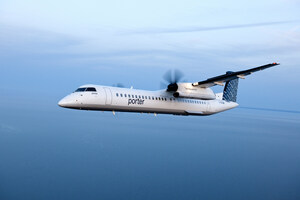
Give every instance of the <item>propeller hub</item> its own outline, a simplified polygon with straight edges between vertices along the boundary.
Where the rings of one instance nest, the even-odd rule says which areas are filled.
[[[172,83],[168,85],[167,91],[172,92],[170,91],[175,91],[173,92],[177,91],[178,87],[177,83]]]
[[[163,76],[164,80],[164,84],[162,81],[161,84],[162,88],[166,88],[167,86],[167,92],[176,92],[178,89],[178,85],[177,83],[182,79],[183,75],[179,70],[173,70],[175,71],[170,70],[166,72],[167,73]]]

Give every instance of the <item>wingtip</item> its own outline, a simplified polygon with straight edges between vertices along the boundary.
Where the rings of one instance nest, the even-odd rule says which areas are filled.
[[[280,65],[280,63],[275,62],[271,63],[275,65]]]

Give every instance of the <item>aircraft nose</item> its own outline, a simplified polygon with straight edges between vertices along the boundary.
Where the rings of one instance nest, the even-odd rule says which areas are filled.
[[[72,98],[71,100],[69,96],[67,96],[65,97],[58,102],[58,105],[61,107],[66,107],[66,108],[72,104]]]
[[[61,107],[65,107],[67,103],[64,97],[63,99],[61,99],[58,103],[59,106]]]

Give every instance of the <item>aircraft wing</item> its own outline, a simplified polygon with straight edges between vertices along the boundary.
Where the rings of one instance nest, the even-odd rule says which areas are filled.
[[[193,83],[192,85],[195,86],[199,86],[204,88],[211,87],[216,85],[220,85],[223,86],[223,83],[237,78],[241,78],[244,79],[245,77],[246,76],[251,74],[254,72],[260,71],[274,66],[279,65],[279,63],[270,63],[272,64],[268,64],[261,66],[257,67],[246,70],[234,72],[228,72],[225,74],[219,76],[213,77],[203,81]]]

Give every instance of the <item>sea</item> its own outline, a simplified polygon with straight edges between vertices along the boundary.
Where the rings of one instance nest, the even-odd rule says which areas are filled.
[[[159,115],[135,113],[118,113],[114,115],[110,112],[72,110],[60,108],[56,104],[49,107],[34,107],[24,106],[16,109],[12,106],[2,107],[0,114],[0,200],[7,200],[29,199],[34,200],[81,199],[141,199],[146,200],[173,199],[201,199],[210,200],[227,199],[300,200],[300,113],[291,111],[241,107],[211,116],[185,116]]]

